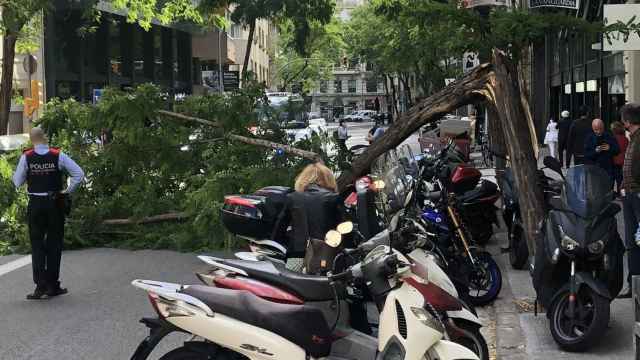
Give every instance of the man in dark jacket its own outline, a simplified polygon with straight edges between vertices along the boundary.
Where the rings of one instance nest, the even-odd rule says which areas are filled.
[[[586,139],[592,132],[591,125],[591,121],[589,118],[590,112],[588,107],[582,106],[579,111],[579,119],[573,122],[570,127],[567,139],[567,157],[573,156],[574,160],[574,165],[580,165],[584,163],[584,152]]]
[[[561,114],[561,118],[558,124],[558,139],[559,159],[561,164],[565,164],[564,158],[564,153],[567,148],[568,135],[572,122],[569,111],[564,110]],[[571,161],[571,155],[567,150],[566,159],[566,168],[570,167]]]
[[[594,119],[592,123],[593,133],[587,137],[584,145],[585,163],[597,165],[605,170],[609,175],[612,180],[612,186],[614,182],[614,173],[613,158],[620,153],[619,146],[615,138],[610,133],[605,131],[605,127],[604,122],[600,119]]]

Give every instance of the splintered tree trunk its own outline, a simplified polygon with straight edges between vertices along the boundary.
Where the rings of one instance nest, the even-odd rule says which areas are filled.
[[[243,65],[242,78],[243,82],[246,78],[249,68],[250,57],[252,48],[254,35],[257,21],[256,19],[255,19],[251,21],[250,26],[247,45],[246,50],[244,62]]]
[[[478,67],[473,71],[461,79],[451,84],[446,88],[424,100],[413,107],[400,118],[376,141],[362,154],[355,159],[350,170],[343,173],[338,180],[338,184],[341,189],[353,183],[356,178],[366,173],[377,157],[400,144],[425,124],[436,121],[448,113],[464,105],[484,100],[484,93],[492,73],[490,65],[486,64]]]
[[[10,113],[13,81],[13,76],[15,53],[15,45],[17,40],[17,36],[13,34],[6,34],[3,39],[2,74],[0,89],[0,135],[6,135],[8,131],[9,113]]]
[[[530,254],[535,254],[535,236],[539,221],[544,217],[543,206],[543,194],[536,184],[537,162],[534,151],[534,145],[529,130],[529,116],[523,100],[519,82],[517,68],[502,52],[494,51],[495,77],[492,85],[493,93],[493,100],[496,106],[498,116],[504,133],[504,137],[510,158],[511,164],[518,189],[518,196]]]

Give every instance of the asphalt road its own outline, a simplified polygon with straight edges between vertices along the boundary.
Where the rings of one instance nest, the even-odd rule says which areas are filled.
[[[41,360],[105,360],[128,359],[147,334],[146,328],[138,322],[140,318],[155,315],[144,292],[131,286],[131,281],[137,278],[158,280],[188,284],[198,284],[193,272],[207,268],[194,255],[165,251],[130,251],[105,249],[64,252],[61,280],[71,293],[50,300],[32,301],[25,300],[25,295],[33,290],[30,264],[0,276],[0,360],[36,359]],[[179,345],[184,338],[179,334],[165,340],[151,358],[158,359],[162,354]],[[0,256],[0,264],[7,264],[9,259]]]

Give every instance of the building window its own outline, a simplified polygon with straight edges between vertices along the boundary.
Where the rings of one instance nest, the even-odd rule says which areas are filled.
[[[340,80],[335,80],[334,85],[335,83],[335,92],[338,93],[342,93],[342,81]]]
[[[377,90],[378,84],[378,80],[375,78],[370,78],[366,80],[366,89],[367,93],[377,93],[378,89]]]
[[[322,93],[326,93],[327,91],[327,86],[328,88],[327,81],[322,80],[324,81],[321,81],[320,84],[320,92]]]
[[[348,83],[348,92],[351,93],[356,93],[357,91],[357,85],[356,80],[349,80]]]
[[[373,64],[374,63],[368,62],[366,64],[366,70],[369,71],[373,71]]]

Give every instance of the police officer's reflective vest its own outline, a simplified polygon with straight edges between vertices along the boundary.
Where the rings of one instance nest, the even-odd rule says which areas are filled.
[[[58,192],[63,189],[63,174],[59,167],[59,162],[60,150],[56,148],[50,148],[46,154],[37,154],[33,148],[24,151],[28,169],[27,172],[27,177],[28,193],[35,193]]]

